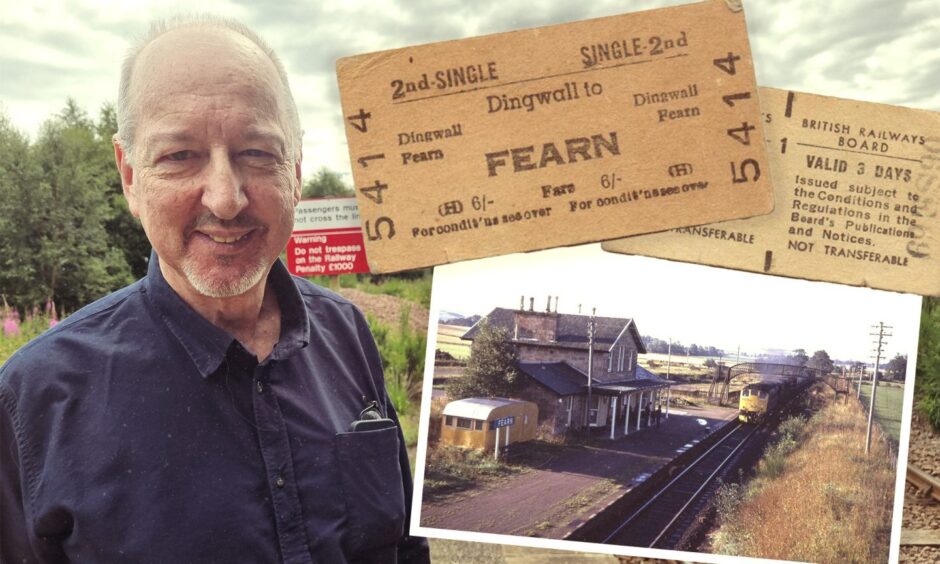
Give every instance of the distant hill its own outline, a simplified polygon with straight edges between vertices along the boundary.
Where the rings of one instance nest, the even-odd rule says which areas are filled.
[[[451,312],[441,311],[439,314],[439,323],[451,325],[454,325],[470,327],[480,320],[482,316],[476,315],[466,317],[460,314]]]

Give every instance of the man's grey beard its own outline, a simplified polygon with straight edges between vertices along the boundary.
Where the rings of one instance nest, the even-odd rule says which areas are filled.
[[[183,261],[182,270],[187,280],[200,294],[212,298],[226,298],[241,295],[245,293],[261,281],[268,268],[263,262],[259,261],[254,268],[246,271],[234,283],[215,283],[204,279],[198,274],[190,261]]]

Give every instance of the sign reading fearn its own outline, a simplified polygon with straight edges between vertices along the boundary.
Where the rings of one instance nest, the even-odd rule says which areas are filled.
[[[313,200],[304,200],[299,203],[295,211],[295,227],[287,246],[288,266],[290,272],[298,276],[331,275],[350,273],[370,272],[366,259],[358,210],[355,198],[328,198]]]
[[[501,427],[505,427],[514,425],[515,421],[515,416],[508,416],[496,420],[490,421],[490,431]]]
[[[389,272],[500,254],[576,244],[769,213],[773,206],[760,113],[743,11],[731,9],[726,1],[714,1],[343,58],[336,63],[349,149],[372,271]]]

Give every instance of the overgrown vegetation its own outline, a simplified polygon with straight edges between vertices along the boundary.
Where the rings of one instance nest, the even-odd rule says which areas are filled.
[[[367,314],[367,319],[376,342],[384,367],[387,393],[401,421],[406,442],[409,446],[417,443],[417,409],[420,396],[426,346],[426,335],[412,330],[409,321],[411,308],[405,307],[401,312],[398,327],[392,328]]]
[[[463,377],[449,380],[446,389],[448,398],[452,400],[476,396],[485,397],[511,397],[522,383],[522,377],[516,366],[517,359],[515,351],[505,330],[490,324],[484,320],[480,324],[472,344],[470,354]]]
[[[493,454],[478,450],[448,445],[438,445],[434,450],[429,450],[425,470],[424,490],[425,498],[456,492],[475,487],[492,480],[501,478],[521,472],[522,469],[495,460]]]
[[[31,340],[58,322],[54,308],[51,303],[42,313],[35,307],[30,310],[22,320],[17,311],[5,303],[0,306],[0,322],[3,326],[0,330],[0,365],[4,362],[17,350]]]
[[[918,400],[918,408],[922,410],[935,428],[940,429],[940,298],[924,298],[922,311],[918,357],[916,373],[916,393]]]
[[[863,454],[867,420],[858,403],[850,398],[845,402],[830,402],[806,422],[796,417],[781,424],[777,442],[768,448],[759,465],[756,477],[746,485],[724,485],[719,491],[716,502],[720,526],[712,538],[713,548],[717,553],[816,562],[880,562],[887,561],[891,522],[896,460],[881,440],[873,441],[871,455]]]

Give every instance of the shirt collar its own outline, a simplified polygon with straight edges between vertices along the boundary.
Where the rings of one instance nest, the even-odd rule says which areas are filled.
[[[143,288],[158,312],[162,320],[188,354],[201,375],[207,377],[214,373],[222,363],[234,339],[229,333],[211,323],[190,307],[166,281],[160,269],[158,256],[152,251]],[[310,326],[302,296],[283,263],[278,258],[271,270],[267,280],[277,297],[281,312],[281,326],[280,337],[271,354],[270,359],[283,360],[307,345],[310,337]]]

